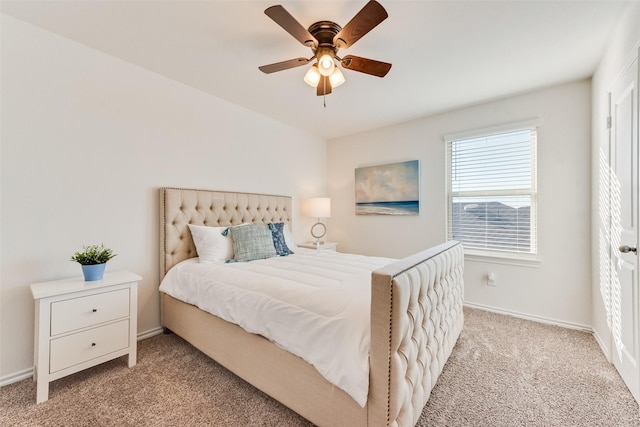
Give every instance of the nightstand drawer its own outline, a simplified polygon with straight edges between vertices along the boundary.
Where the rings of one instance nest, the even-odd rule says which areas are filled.
[[[51,335],[54,336],[63,333],[91,326],[129,316],[129,289],[122,289],[114,291],[107,292],[55,302],[51,303]]]
[[[127,319],[121,321],[52,340],[50,344],[50,374],[58,371],[105,355],[115,351],[127,348],[129,345],[129,320]]]

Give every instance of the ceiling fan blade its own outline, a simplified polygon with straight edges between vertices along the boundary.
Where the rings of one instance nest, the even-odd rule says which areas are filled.
[[[314,36],[305,28],[281,5],[276,5],[268,8],[263,12],[300,42],[304,45],[314,48],[318,45],[318,42]]]
[[[351,19],[333,39],[334,45],[339,49],[345,49],[353,45],[363,36],[374,28],[389,16],[381,4],[374,0],[371,0]]]
[[[311,60],[306,58],[296,58],[289,60],[280,62],[261,66],[257,67],[264,73],[268,74],[284,70],[301,66],[306,64]]]
[[[347,69],[364,73],[380,77],[384,77],[388,73],[392,66],[392,64],[351,55],[346,55],[341,61],[343,67]]]
[[[330,80],[328,76],[322,76],[317,86],[317,96],[321,96],[330,94],[332,93],[332,89]]]

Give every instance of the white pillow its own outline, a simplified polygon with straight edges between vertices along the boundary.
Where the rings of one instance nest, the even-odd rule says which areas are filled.
[[[294,250],[298,249],[293,236],[289,228],[289,224],[285,224],[283,228],[283,232],[285,240],[285,242],[287,246],[291,251],[296,251]]]
[[[216,227],[188,224],[199,258],[199,262],[205,263],[208,262],[223,261],[234,258],[233,243],[230,235],[225,235],[221,234],[229,227]]]

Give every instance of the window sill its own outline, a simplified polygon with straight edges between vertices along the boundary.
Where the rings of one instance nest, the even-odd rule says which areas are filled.
[[[470,261],[518,266],[532,268],[538,268],[543,261],[535,255],[529,256],[523,256],[500,254],[481,253],[471,250],[465,250],[465,261]]]

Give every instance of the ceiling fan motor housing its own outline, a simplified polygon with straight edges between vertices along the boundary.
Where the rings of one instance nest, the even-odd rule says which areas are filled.
[[[342,30],[341,26],[331,21],[320,21],[311,25],[308,30],[316,39],[318,43],[318,47],[329,47],[335,53],[336,48],[334,44],[334,37]]]

